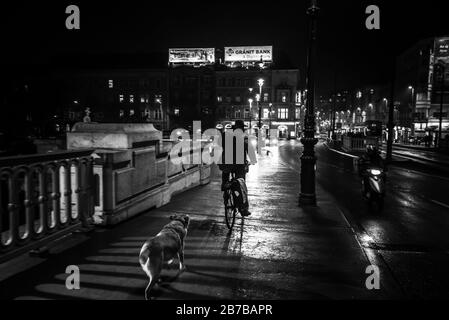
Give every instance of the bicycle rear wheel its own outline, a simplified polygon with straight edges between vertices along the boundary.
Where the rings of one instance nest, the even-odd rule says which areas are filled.
[[[235,206],[234,201],[231,190],[226,190],[224,195],[225,213],[225,218],[227,226],[230,230],[232,229],[235,222],[237,208]]]

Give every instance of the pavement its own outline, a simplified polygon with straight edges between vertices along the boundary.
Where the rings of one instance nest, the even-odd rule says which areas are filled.
[[[156,299],[380,299],[401,297],[402,293],[387,267],[374,249],[364,246],[362,233],[358,231],[337,204],[337,199],[318,182],[317,187],[318,207],[298,208],[300,147],[298,141],[292,141],[278,147],[272,147],[270,155],[260,155],[258,164],[251,167],[247,179],[251,216],[244,219],[238,218],[233,231],[229,233],[224,221],[224,212],[220,187],[220,173],[217,168],[213,167],[211,183],[175,196],[169,204],[161,208],[149,210],[132,219],[110,228],[99,228],[88,234],[73,234],[56,245],[43,257],[22,256],[0,266],[0,299],[89,299],[142,300],[147,280],[138,263],[138,255],[142,244],[150,236],[157,234],[172,213],[187,213],[192,217],[186,242],[185,261],[187,270],[177,277],[176,270],[163,270],[161,284],[156,286],[152,295]],[[79,266],[81,274],[81,289],[69,290],[64,286],[68,275],[64,272],[69,264]],[[366,268],[374,263],[381,269],[381,286],[379,290],[367,290],[365,283],[367,277]]]

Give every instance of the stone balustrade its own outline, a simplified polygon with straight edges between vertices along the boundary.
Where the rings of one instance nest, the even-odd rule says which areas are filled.
[[[16,157],[0,158],[0,262],[19,254],[45,245],[77,229],[99,225],[109,225],[118,223],[147,210],[167,204],[174,195],[196,186],[207,184],[210,179],[210,164],[176,163],[170,160],[170,151],[179,141],[163,140],[161,132],[155,129],[152,124],[116,124],[78,123],[67,135],[67,151]],[[182,157],[192,159],[194,152],[202,150],[192,150]]]
[[[11,256],[43,245],[74,230],[83,226],[88,227],[93,220],[94,206],[93,189],[94,185],[93,176],[93,160],[91,156],[93,150],[87,149],[71,152],[61,152],[38,155],[0,158],[0,261]]]
[[[96,197],[94,222],[103,225],[115,224],[153,207],[159,207],[168,203],[173,195],[199,185],[208,183],[210,176],[210,166],[203,164],[174,164],[169,158],[169,152],[178,141],[163,140],[161,132],[155,129],[152,124],[109,124],[81,123],[76,125],[67,136],[67,149],[72,150],[81,150],[87,148],[95,148],[94,177],[97,192]],[[190,150],[190,154],[198,150]]]

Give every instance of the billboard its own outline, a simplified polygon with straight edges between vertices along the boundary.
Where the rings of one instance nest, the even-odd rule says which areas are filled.
[[[188,64],[192,63],[207,64],[211,64],[215,63],[215,48],[170,48],[169,51],[169,63],[180,63],[180,64],[184,63]]]
[[[442,61],[447,64],[449,64],[449,38],[437,38],[435,41],[435,51],[434,55],[435,57],[435,61]]]
[[[256,62],[261,60],[265,62],[272,62],[272,46],[243,46],[241,47],[225,47],[224,53],[225,55],[225,62]]]

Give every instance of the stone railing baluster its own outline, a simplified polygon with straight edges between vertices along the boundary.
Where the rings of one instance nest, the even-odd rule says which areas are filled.
[[[74,230],[90,223],[94,213],[94,207],[93,168],[91,155],[94,150],[82,150],[39,155],[0,158],[0,263],[10,257],[43,245]],[[73,214],[72,205],[75,197],[76,215]],[[72,163],[74,170],[74,175],[72,178]]]

